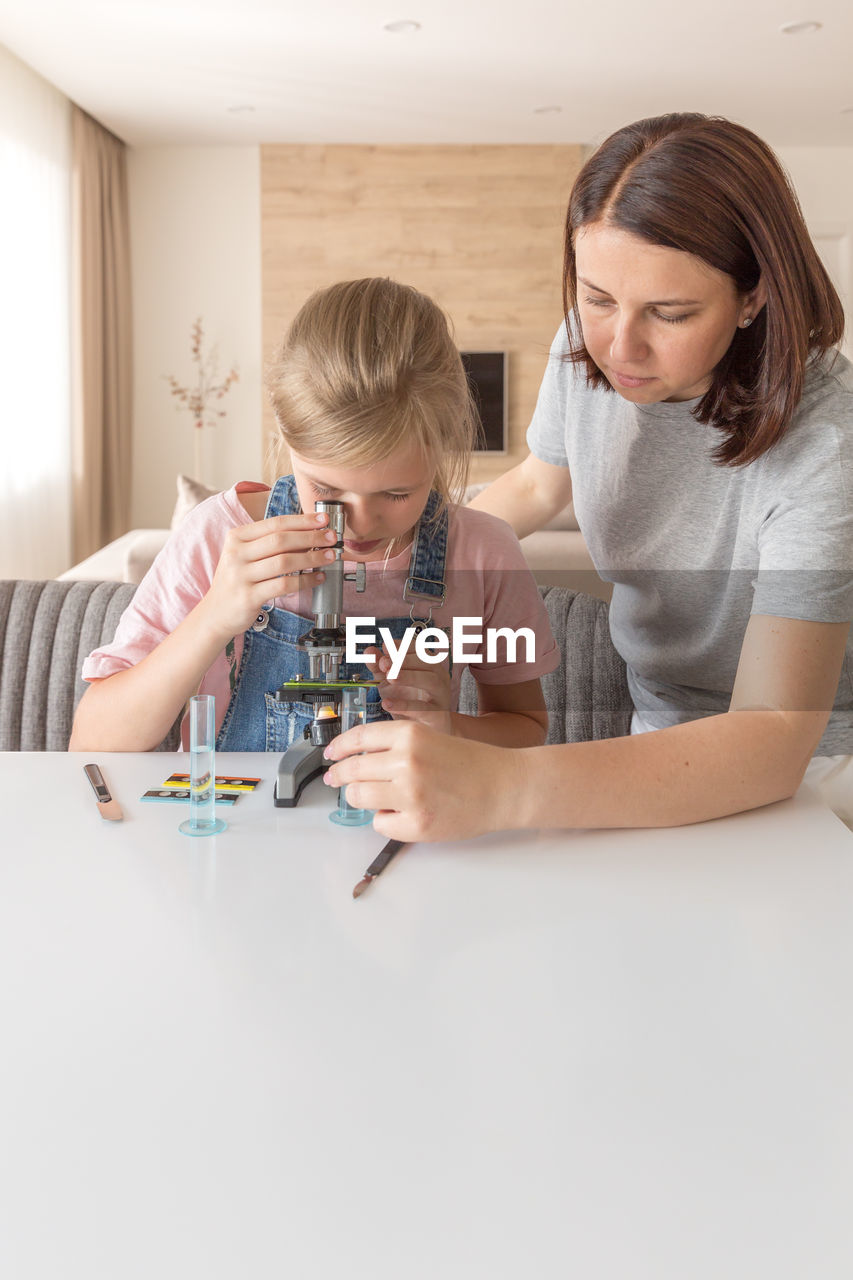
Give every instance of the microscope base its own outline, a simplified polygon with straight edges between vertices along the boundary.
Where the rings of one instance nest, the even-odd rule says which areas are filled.
[[[280,758],[274,790],[274,803],[276,807],[295,807],[305,786],[315,777],[324,772],[328,765],[323,756],[324,747],[316,745],[309,740],[302,740],[291,745]]]

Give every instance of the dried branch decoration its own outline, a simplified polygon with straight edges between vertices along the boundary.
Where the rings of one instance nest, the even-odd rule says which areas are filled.
[[[226,410],[216,407],[214,402],[220,400],[226,395],[232,384],[238,380],[238,370],[233,366],[223,379],[219,381],[218,362],[218,352],[215,345],[206,355],[203,350],[204,335],[202,321],[200,316],[194,323],[191,330],[191,358],[197,369],[195,385],[187,387],[182,386],[174,375],[164,375],[169,384],[171,395],[177,399],[176,408],[188,410],[192,414],[194,428],[201,430],[205,425],[214,426],[217,418],[226,417]]]

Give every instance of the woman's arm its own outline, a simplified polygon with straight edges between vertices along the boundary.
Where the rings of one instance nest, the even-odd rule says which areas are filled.
[[[68,750],[151,750],[159,744],[227,642],[250,625],[264,603],[282,593],[284,575],[322,566],[329,552],[313,544],[333,540],[334,535],[317,526],[327,523],[327,515],[285,515],[229,529],[210,587],[179,625],[136,665],[91,683],[77,708]]]
[[[540,528],[569,502],[572,494],[571,477],[567,468],[544,462],[530,453],[523,462],[502,475],[471,501],[470,507],[488,512],[506,521],[520,538]]]
[[[644,827],[683,825],[755,808],[792,795],[827,724],[843,659],[849,624],[826,624],[755,615],[748,625],[730,709],[727,713],[655,732],[614,739],[509,752],[458,739],[441,740],[420,725],[373,725],[342,735],[327,750],[328,759],[337,761],[326,776],[331,785],[356,782],[349,794],[354,805],[377,810],[376,829],[389,836],[410,841],[461,838],[503,828]]]

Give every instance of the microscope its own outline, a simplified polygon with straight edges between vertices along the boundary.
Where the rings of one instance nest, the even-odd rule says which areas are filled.
[[[309,677],[297,676],[279,687],[274,695],[278,701],[304,701],[313,707],[313,718],[302,739],[290,745],[280,759],[274,791],[274,804],[279,807],[295,807],[305,785],[328,767],[323,756],[324,747],[343,729],[366,717],[366,690],[379,681],[354,677],[349,680],[340,680],[340,667],[345,651],[345,629],[342,621],[343,585],[345,580],[354,581],[357,593],[365,590],[365,565],[359,562],[355,574],[345,574],[343,560],[344,506],[339,501],[315,501],[315,511],[328,513],[330,528],[336,533],[335,560],[322,568],[326,579],[313,588],[311,608],[315,624],[298,640],[298,646],[308,653]]]

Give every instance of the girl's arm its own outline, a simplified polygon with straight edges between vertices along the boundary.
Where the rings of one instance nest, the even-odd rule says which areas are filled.
[[[848,626],[754,615],[748,625],[729,712],[671,728],[624,738],[511,751],[457,739],[441,739],[420,725],[379,724],[353,730],[332,742],[326,756],[336,762],[326,776],[331,785],[356,782],[347,795],[356,806],[377,809],[376,829],[388,836],[409,841],[464,838],[492,830],[538,827],[573,828],[674,826],[702,821],[758,807],[790,796],[796,790],[827,723],[844,657]]]
[[[548,717],[539,679],[504,685],[477,682],[479,714],[473,716],[451,711],[451,685],[447,663],[426,664],[410,649],[403,661],[397,676],[380,684],[379,692],[383,707],[394,719],[418,722],[439,732],[504,747],[523,747],[541,745],[547,733]],[[369,651],[375,658],[375,668],[380,677],[386,674],[391,664],[387,654],[376,648]]]
[[[90,683],[76,710],[68,750],[73,751],[152,751],[163,739],[227,641],[220,643],[217,631],[208,624],[202,601],[174,631],[136,665]]]
[[[530,453],[523,462],[505,473],[492,483],[468,504],[472,508],[482,510],[501,518],[511,525],[517,536],[521,538],[542,527],[571,500],[572,492],[571,477],[567,468],[544,462]]]
[[[136,665],[91,683],[77,707],[68,750],[151,750],[160,743],[227,642],[250,625],[264,603],[283,593],[283,576],[322,565],[332,554],[312,544],[335,539],[334,535],[317,527],[329,518],[313,514],[276,517],[229,529],[210,587],[179,625]]]
[[[477,683],[479,712],[476,716],[452,713],[453,733],[458,737],[502,747],[524,747],[540,746],[544,743],[548,728],[548,716],[540,681],[535,679],[515,684],[501,685]]]

